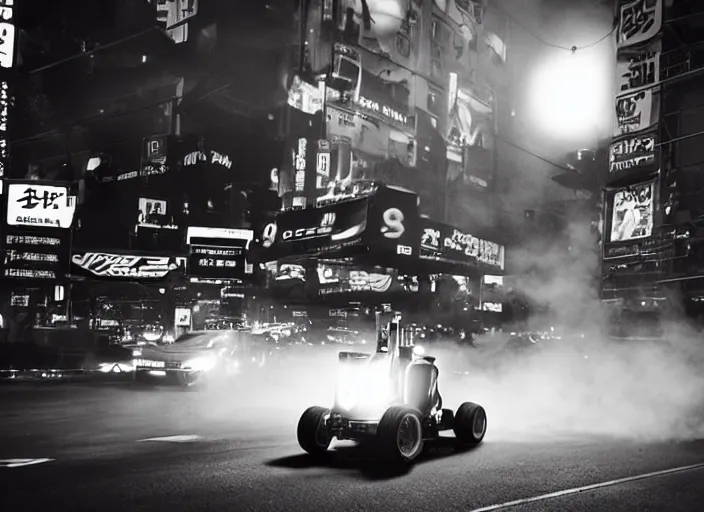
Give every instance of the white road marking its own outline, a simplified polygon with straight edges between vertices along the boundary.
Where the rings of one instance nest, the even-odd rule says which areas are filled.
[[[175,436],[158,437],[142,439],[137,442],[165,442],[184,443],[197,441],[201,439],[201,436],[195,435],[173,435]]]
[[[607,481],[585,486],[553,492],[528,498],[525,498],[475,509],[468,512],[486,512],[493,511],[546,500],[590,491],[602,488],[654,477],[666,475],[674,473],[694,470],[704,468],[704,463],[697,464],[679,467],[658,471]]]
[[[0,467],[13,468],[19,467],[39,464],[49,462],[55,460],[50,458],[39,458],[37,459],[0,459]]]

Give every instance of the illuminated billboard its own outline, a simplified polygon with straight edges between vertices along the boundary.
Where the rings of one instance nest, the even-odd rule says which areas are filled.
[[[613,195],[610,242],[622,242],[652,236],[653,226],[654,202],[653,200],[655,181],[637,185],[619,190]]]

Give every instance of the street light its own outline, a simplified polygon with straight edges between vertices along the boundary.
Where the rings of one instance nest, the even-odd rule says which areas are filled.
[[[556,51],[537,65],[529,81],[529,108],[532,124],[551,138],[558,138],[564,141],[574,141],[594,138],[594,131],[608,129],[612,118],[611,109],[613,101],[613,55],[609,60],[607,52],[594,48]]]

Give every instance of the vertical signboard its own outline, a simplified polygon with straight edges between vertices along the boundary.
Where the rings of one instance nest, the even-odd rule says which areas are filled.
[[[69,185],[56,183],[46,184],[35,181],[9,182],[4,202],[4,227],[2,237],[2,277],[11,280],[29,280],[50,282],[64,279],[69,263],[71,228],[75,212],[75,197],[70,195]]]
[[[663,12],[663,7],[662,0],[629,0],[619,2],[619,22],[617,34],[617,43],[619,48],[623,48],[629,46],[651,40],[660,32],[663,22],[662,16]]]
[[[16,51],[16,38],[15,16],[16,12],[15,8],[16,0],[0,0],[0,179],[5,177],[10,164],[9,131],[9,119],[11,100],[11,86],[6,71],[14,67]],[[0,193],[4,192],[0,183]]]
[[[15,0],[0,0],[0,68],[9,69],[13,68],[15,63],[16,30],[15,23]]]
[[[0,80],[0,179],[4,178],[6,174],[6,169],[9,169],[10,159],[9,132],[8,130],[9,120],[10,98],[10,90],[9,83],[5,80]]]

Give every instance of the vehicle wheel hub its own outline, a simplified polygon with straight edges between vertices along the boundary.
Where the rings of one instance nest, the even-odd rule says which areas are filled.
[[[474,417],[472,431],[475,438],[478,439],[484,434],[486,427],[486,417],[484,412],[480,410],[476,413]]]
[[[400,453],[405,457],[412,457],[417,451],[422,441],[422,429],[419,421],[413,414],[407,414],[401,421],[397,435],[397,445]]]

